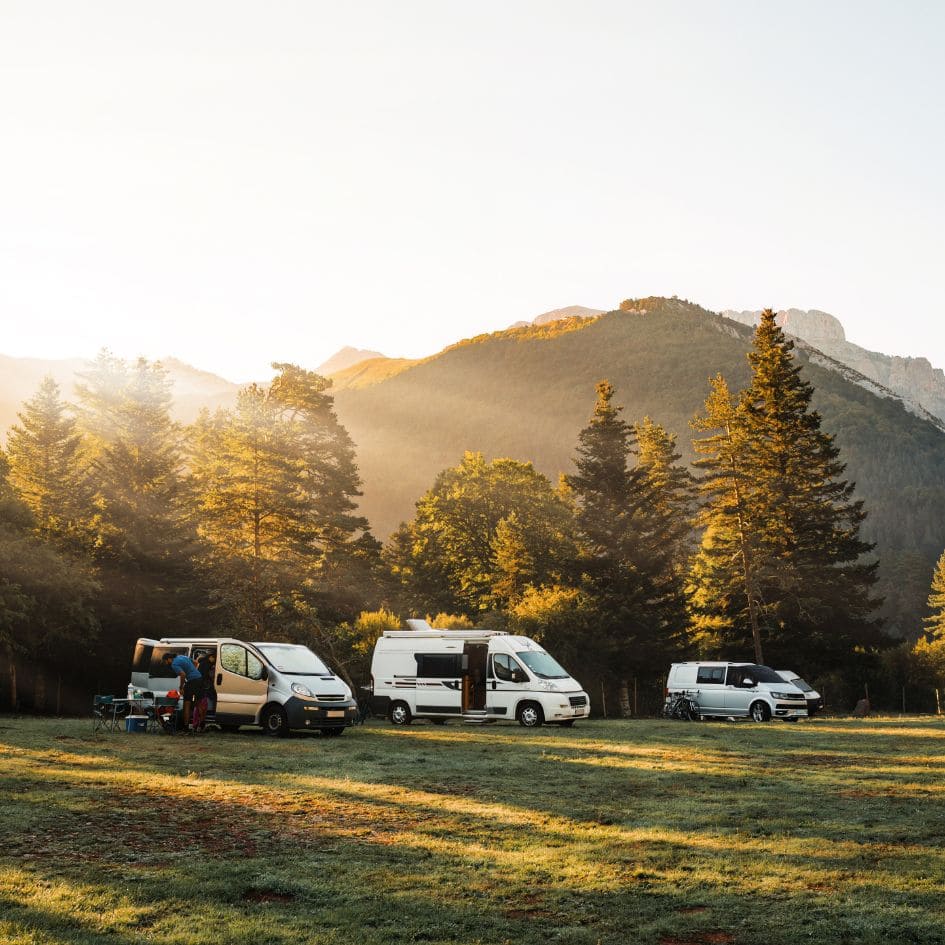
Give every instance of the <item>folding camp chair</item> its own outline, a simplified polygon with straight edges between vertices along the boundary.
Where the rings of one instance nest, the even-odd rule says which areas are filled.
[[[118,710],[119,706],[115,696],[108,695],[95,695],[92,708],[92,730],[93,734],[100,732],[115,732],[119,726]]]

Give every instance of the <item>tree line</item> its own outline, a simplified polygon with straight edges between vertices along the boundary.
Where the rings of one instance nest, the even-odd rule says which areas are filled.
[[[846,480],[838,449],[811,405],[812,394],[772,313],[766,311],[754,336],[749,384],[734,394],[721,375],[711,380],[703,413],[693,421],[695,469],[682,464],[675,437],[650,417],[628,423],[608,381],[599,382],[592,414],[573,449],[574,471],[553,484],[528,462],[466,453],[457,466],[443,470],[416,504],[415,514],[382,547],[357,509],[360,486],[354,444],[335,414],[328,380],[290,364],[276,364],[273,382],[243,389],[234,408],[204,414],[186,428],[171,420],[171,385],[160,363],[122,361],[104,351],[81,378],[71,405],[50,378],[23,407],[0,459],[0,652],[6,657],[8,701],[58,711],[61,679],[80,680],[84,691],[115,689],[126,681],[132,643],[139,636],[227,635],[308,643],[355,682],[365,682],[373,640],[407,616],[435,614],[439,624],[488,626],[534,636],[583,679],[593,679],[627,713],[638,683],[652,691],[675,658],[736,658],[796,669],[826,687],[835,704],[853,699],[864,685],[922,685],[930,693],[945,673],[945,617],[929,624],[929,638],[894,648],[882,630],[875,591],[877,562],[860,531],[867,512]],[[931,603],[945,614],[945,555]],[[33,684],[28,695],[19,681],[26,672]]]

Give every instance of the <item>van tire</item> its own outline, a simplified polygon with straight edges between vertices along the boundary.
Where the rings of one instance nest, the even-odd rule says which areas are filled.
[[[412,716],[408,705],[402,701],[396,701],[391,704],[388,715],[389,720],[392,724],[400,726],[405,725],[410,725],[412,721]]]
[[[771,713],[769,706],[764,702],[759,700],[752,703],[749,710],[750,717],[756,722],[762,723],[770,721]]]
[[[539,727],[543,724],[544,720],[543,712],[540,705],[534,702],[524,702],[518,707],[516,715],[519,724],[524,727]]]
[[[288,723],[288,719],[283,708],[277,705],[272,705],[266,707],[263,711],[261,719],[261,723],[265,734],[274,737],[284,737],[288,735],[289,728]]]

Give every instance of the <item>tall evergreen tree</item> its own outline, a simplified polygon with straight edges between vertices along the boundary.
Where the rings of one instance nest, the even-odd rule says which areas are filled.
[[[934,640],[945,641],[945,552],[938,560],[933,573],[928,603],[931,613],[924,620],[927,634]]]
[[[673,509],[686,491],[676,469],[672,441],[654,425],[641,424],[644,434],[643,462],[630,463],[638,445],[635,430],[620,417],[621,409],[613,404],[614,389],[608,381],[599,382],[594,412],[589,424],[580,432],[574,474],[565,478],[576,504],[576,519],[581,547],[579,586],[595,609],[595,625],[601,645],[608,650],[610,669],[619,685],[623,712],[630,713],[628,679],[635,675],[651,676],[661,671],[676,648],[686,623],[681,568],[675,563],[682,531],[676,531],[675,515],[686,519],[683,508]]]
[[[117,663],[127,661],[127,648],[136,636],[166,635],[168,628],[183,628],[200,620],[203,594],[199,578],[196,537],[187,520],[182,477],[181,430],[170,418],[171,385],[163,366],[140,359],[131,366],[103,351],[77,386],[83,444],[92,472],[96,513],[93,519],[95,557],[104,591],[102,598],[104,635]]]
[[[689,591],[696,634],[706,642],[710,652],[721,645],[720,640],[733,636],[740,642],[740,634],[731,632],[736,613],[744,613],[749,629],[756,663],[764,662],[759,613],[761,604],[758,577],[760,550],[752,497],[752,480],[743,410],[734,401],[724,378],[720,374],[710,382],[710,392],[705,404],[705,415],[693,421],[693,428],[710,434],[695,440],[694,447],[701,457],[695,464],[703,473],[699,487],[704,499],[699,521],[704,530],[701,546],[693,562]]]
[[[81,437],[77,431],[75,419],[69,415],[67,406],[61,398],[58,384],[48,375],[42,382],[35,396],[25,403],[18,415],[20,423],[10,429],[7,441],[10,484],[32,513],[37,533],[43,538],[54,542],[58,547],[76,550],[87,544],[89,520],[92,514],[89,474],[81,452]]]
[[[793,345],[777,325],[771,309],[763,313],[749,358],[753,376],[736,409],[727,413],[730,433],[701,444],[712,458],[716,484],[722,482],[727,498],[712,506],[713,480],[701,563],[712,562],[700,572],[698,561],[693,577],[700,609],[721,619],[722,638],[735,645],[753,629],[752,611],[755,606],[768,657],[822,669],[837,662],[857,644],[873,644],[880,640],[878,624],[872,615],[877,603],[869,593],[875,581],[876,563],[865,560],[872,546],[860,538],[860,527],[865,516],[862,502],[853,499],[854,485],[841,479],[844,467],[832,437],[820,429],[820,416],[810,406],[812,390],[792,358]],[[735,472],[719,478],[723,445],[741,461]],[[747,553],[729,557],[726,582],[725,552],[734,545]],[[731,594],[736,574],[742,583],[743,595]],[[733,534],[732,522],[740,522],[744,534]],[[721,569],[722,579],[710,580],[714,568]],[[735,483],[744,487],[735,499]],[[756,659],[763,654],[756,642]]]

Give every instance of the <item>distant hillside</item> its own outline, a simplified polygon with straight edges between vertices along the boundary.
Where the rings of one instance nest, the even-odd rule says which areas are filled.
[[[386,359],[383,354],[375,351],[345,346],[329,358],[315,369],[316,373],[327,377],[344,371],[351,367],[367,360]]]
[[[898,357],[870,351],[848,341],[841,322],[830,314],[816,310],[788,309],[778,313],[778,322],[785,332],[804,340],[830,357],[889,389],[909,402],[917,405],[945,424],[945,371],[934,367],[925,357]],[[724,311],[723,315],[751,326],[758,324],[761,311]]]
[[[437,472],[458,462],[464,449],[480,450],[489,457],[504,456],[531,460],[552,479],[570,469],[578,433],[593,409],[595,381],[606,377],[615,384],[628,421],[649,415],[677,434],[685,459],[692,459],[689,421],[702,407],[710,377],[722,371],[734,389],[747,383],[751,329],[679,299],[640,299],[632,311],[618,311],[591,318],[573,317],[472,338],[370,385],[337,391],[338,415],[354,437],[366,490],[362,506],[378,536],[385,538],[400,522],[412,516],[414,502],[432,483]],[[815,406],[823,413],[825,428],[836,435],[849,471],[870,511],[867,533],[878,540],[888,574],[897,568],[896,592],[909,599],[924,600],[933,562],[945,545],[945,434],[933,424],[909,413],[899,401],[881,396],[846,373],[812,362],[809,352],[800,352],[806,376],[816,388]]]
[[[5,435],[7,429],[14,423],[23,402],[33,396],[43,378],[48,374],[58,382],[66,400],[74,400],[74,386],[78,375],[88,368],[88,362],[80,359],[56,360],[17,358],[0,355],[0,434]],[[182,422],[193,422],[202,407],[214,408],[231,406],[235,401],[239,386],[216,375],[197,369],[174,358],[167,358],[162,361],[173,383],[174,406],[173,411],[175,418]]]
[[[574,305],[546,312],[537,316],[532,320],[532,324],[538,325],[542,325],[559,320],[574,317],[592,317],[603,314],[603,310],[600,310],[578,305]]]

